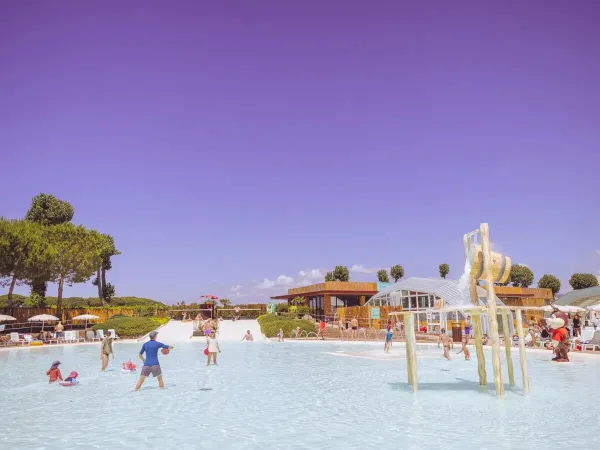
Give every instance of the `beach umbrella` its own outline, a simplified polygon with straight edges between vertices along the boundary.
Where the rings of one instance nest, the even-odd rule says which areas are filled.
[[[0,322],[5,321],[12,321],[17,320],[16,318],[11,316],[7,315],[0,314]]]
[[[595,304],[597,305],[590,306],[587,308],[589,311],[600,312],[600,304]]]
[[[94,315],[90,314],[84,314],[74,317],[73,316],[73,320],[85,320],[85,329],[87,329],[87,322],[90,320],[94,320],[99,319],[99,316]]]
[[[40,314],[42,315],[37,315],[32,317],[27,320],[30,322],[42,322],[42,330],[43,332],[45,322],[53,322],[61,320],[57,317],[47,314]]]

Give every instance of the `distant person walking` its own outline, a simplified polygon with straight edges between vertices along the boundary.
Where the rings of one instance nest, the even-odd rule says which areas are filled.
[[[283,342],[284,340],[284,333],[281,327],[277,335],[278,341],[279,342]]]
[[[384,353],[389,353],[390,348],[392,344],[393,333],[390,326],[390,328],[388,328],[386,333],[385,338]]]
[[[352,340],[357,340],[358,338],[358,321],[356,317],[353,317],[350,322],[351,330],[351,334]]]
[[[114,354],[112,344],[113,338],[107,334],[104,337],[101,343],[101,363],[102,361],[101,371],[105,371],[109,363],[109,357],[111,354],[114,360]]]
[[[139,380],[138,381],[135,390],[138,391],[144,383],[146,378],[152,374],[158,381],[160,389],[164,388],[164,384],[161,370],[158,358],[158,349],[166,349],[169,351],[173,349],[173,347],[157,341],[156,340],[158,333],[157,331],[152,331],[149,335],[150,340],[148,342],[144,343],[140,351],[139,356],[143,363]],[[144,354],[147,356],[144,358]]]
[[[323,340],[325,339],[324,336],[325,331],[326,327],[326,323],[322,320],[320,320],[319,325],[318,333],[317,338],[319,337]]]
[[[438,344],[438,349],[441,343],[443,346],[443,355],[446,359],[450,360],[451,359],[449,353],[450,349],[453,344],[451,339],[446,333],[446,332],[445,328],[442,328],[440,334]]]
[[[216,335],[214,331],[212,331],[207,339],[207,347],[208,351],[207,360],[207,366],[210,366],[211,357],[213,361],[213,365],[217,365],[217,352],[219,353],[221,352],[218,341]]]
[[[240,309],[237,305],[234,309],[234,314],[233,321],[235,321],[239,320],[240,316]]]
[[[469,339],[468,335],[465,335],[465,336],[462,341],[462,345],[461,350],[460,350],[456,353],[459,354],[462,352],[464,352],[465,358],[465,360],[469,360],[470,358],[470,353],[467,347],[467,346]]]
[[[573,319],[573,336],[578,337],[582,336],[581,335],[581,319],[579,313],[576,313]]]
[[[58,339],[62,339],[63,337],[63,335],[64,327],[60,321],[59,321],[57,325],[55,327],[56,338]]]

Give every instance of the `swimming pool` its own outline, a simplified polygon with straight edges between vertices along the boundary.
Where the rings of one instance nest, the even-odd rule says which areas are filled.
[[[503,399],[496,399],[492,391],[478,391],[476,359],[467,362],[458,354],[450,361],[443,360],[439,349],[419,349],[419,391],[415,396],[406,384],[406,367],[403,349],[396,343],[390,355],[383,355],[382,344],[315,342],[259,343],[221,342],[220,366],[206,368],[202,341],[179,344],[170,355],[161,357],[166,389],[159,391],[156,381],[150,378],[140,392],[133,392],[137,376],[120,373],[120,362],[127,359],[136,360],[140,345],[116,343],[116,357],[108,372],[100,373],[99,346],[72,346],[0,351],[0,361],[3,377],[0,394],[3,428],[0,438],[0,448],[80,449],[85,448],[179,448],[262,449],[369,448],[392,446],[396,448],[497,449],[523,449],[560,446],[590,448],[598,442],[600,386],[600,357],[573,354],[572,364],[549,363],[550,353],[538,350],[528,353],[531,393],[528,397],[507,388]],[[53,359],[60,359],[63,375],[74,369],[80,373],[80,385],[71,389],[48,384],[45,373]],[[488,377],[491,385],[491,357],[487,353]],[[520,386],[520,374],[515,353],[516,380]]]

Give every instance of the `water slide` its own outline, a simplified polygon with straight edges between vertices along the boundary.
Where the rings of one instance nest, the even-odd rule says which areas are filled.
[[[257,320],[251,320],[241,319],[237,321],[227,320],[222,321],[219,326],[219,332],[218,339],[221,341],[240,341],[246,332],[250,329],[255,341],[263,341],[267,339],[262,334]]]
[[[193,321],[185,322],[172,320],[158,330],[159,334],[156,340],[170,345],[177,342],[182,342],[189,341],[193,333]]]

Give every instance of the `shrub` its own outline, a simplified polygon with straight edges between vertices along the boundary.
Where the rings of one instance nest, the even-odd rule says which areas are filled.
[[[314,323],[308,320],[294,319],[286,317],[271,315],[263,315],[257,318],[263,334],[268,337],[275,337],[281,328],[284,332],[284,336],[288,337],[293,329],[294,331],[298,326],[302,330],[308,332],[316,332],[316,327]]]
[[[105,332],[109,329],[114,329],[117,335],[121,337],[140,337],[159,327],[169,320],[164,318],[144,317],[114,317],[102,323],[97,324],[92,328],[95,330],[103,329]]]
[[[274,310],[278,313],[290,312],[289,311],[289,304],[287,303],[282,303],[280,304],[276,304],[276,309]]]

